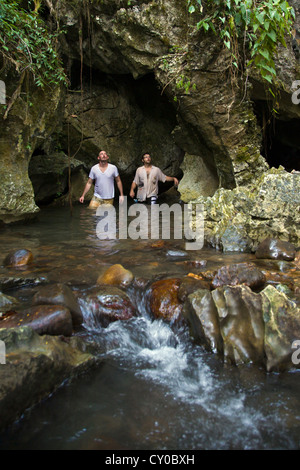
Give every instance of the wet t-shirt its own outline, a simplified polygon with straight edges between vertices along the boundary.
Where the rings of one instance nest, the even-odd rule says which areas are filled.
[[[89,178],[93,179],[95,184],[94,195],[102,199],[110,199],[114,198],[115,192],[114,180],[119,174],[117,167],[114,165],[109,163],[106,169],[103,173],[100,169],[99,164],[93,166],[90,171]]]

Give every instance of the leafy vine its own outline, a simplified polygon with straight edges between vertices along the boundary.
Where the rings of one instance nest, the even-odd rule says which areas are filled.
[[[236,68],[248,68],[253,65],[257,68],[263,79],[272,84],[276,77],[276,72],[274,60],[278,45],[281,44],[286,47],[286,36],[291,34],[296,13],[286,0],[204,0],[187,0],[188,9],[191,14],[199,14],[197,29],[211,30],[222,39],[225,47],[230,51],[232,58],[232,65]],[[240,55],[241,46],[243,51]]]

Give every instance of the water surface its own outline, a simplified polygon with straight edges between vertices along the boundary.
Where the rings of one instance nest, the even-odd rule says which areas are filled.
[[[138,317],[125,322],[114,322],[107,328],[96,327],[88,321],[88,312],[84,312],[86,320],[81,334],[98,342],[101,347],[102,365],[73,383],[64,385],[54,394],[37,406],[26,412],[21,420],[0,437],[0,449],[91,449],[108,450],[245,449],[299,449],[300,423],[299,373],[269,374],[254,366],[234,367],[224,365],[215,357],[192,342],[185,326],[172,327],[160,320],[153,320],[145,309],[143,297],[135,298],[139,311]],[[2,256],[19,247],[31,249],[34,256],[34,264],[18,271],[0,266],[0,277],[18,276],[28,281],[23,287],[15,288],[8,293],[17,297],[24,306],[28,305],[37,288],[34,284],[30,285],[30,279],[51,282],[65,282],[77,293],[83,292],[95,284],[97,277],[113,264],[118,263],[131,270],[135,276],[150,279],[158,275],[177,276],[209,270],[234,262],[256,260],[252,254],[222,254],[210,249],[184,252],[184,240],[166,240],[161,244],[148,240],[99,240],[96,234],[97,218],[85,206],[73,207],[72,216],[68,208],[44,209],[35,223],[4,228],[0,236]],[[277,264],[273,269],[283,270],[286,266]]]

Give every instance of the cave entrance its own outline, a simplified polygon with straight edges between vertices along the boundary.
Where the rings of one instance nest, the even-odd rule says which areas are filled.
[[[293,170],[300,171],[300,140],[299,135],[300,123],[299,119],[291,119],[289,120],[279,119],[273,116],[267,102],[263,100],[257,100],[254,104],[254,110],[263,135],[262,141],[261,154],[266,160],[270,167],[278,168],[279,166],[283,166],[286,171],[290,172]]]

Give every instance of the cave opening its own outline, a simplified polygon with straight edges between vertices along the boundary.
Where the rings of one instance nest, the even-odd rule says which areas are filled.
[[[266,100],[256,100],[254,103],[254,111],[256,115],[258,123],[262,131],[262,139],[261,154],[266,160],[270,167],[278,168],[280,166],[284,167],[286,171],[290,172],[293,170],[300,171],[300,139],[299,134],[300,124],[299,119],[280,119],[274,116],[271,109],[270,109]]]

